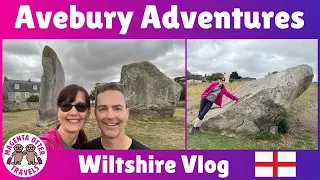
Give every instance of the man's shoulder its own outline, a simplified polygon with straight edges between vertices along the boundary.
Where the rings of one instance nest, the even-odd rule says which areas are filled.
[[[81,148],[82,149],[101,149],[101,148],[103,149],[101,142],[101,137],[98,137],[84,144]]]
[[[152,150],[150,148],[144,145],[138,141],[134,139],[132,139],[132,143],[129,149],[130,150],[136,149],[143,150]]]

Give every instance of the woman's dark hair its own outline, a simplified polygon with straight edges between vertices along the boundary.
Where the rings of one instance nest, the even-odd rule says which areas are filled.
[[[85,102],[87,106],[89,111],[90,111],[91,106],[90,105],[90,98],[88,92],[81,86],[75,84],[71,84],[63,88],[60,93],[58,97],[57,104],[58,107],[60,103],[67,102],[71,103],[75,101],[77,94],[79,91],[84,93],[85,97]],[[86,135],[83,129],[81,129],[78,135],[78,137],[75,144],[72,147],[76,149],[78,149],[83,145],[88,142],[87,136]],[[57,130],[60,126],[60,123],[57,127]]]

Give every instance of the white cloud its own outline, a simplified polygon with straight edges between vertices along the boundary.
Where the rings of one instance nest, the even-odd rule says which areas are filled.
[[[65,72],[66,84],[76,83],[83,86],[88,90],[92,89],[95,83],[102,82],[119,81],[121,68],[124,65],[135,62],[144,61],[149,61],[156,65],[160,70],[172,78],[184,75],[184,40],[3,40],[3,54],[4,74],[10,79],[30,80],[40,81],[43,71],[41,59],[44,46],[47,45],[54,49],[58,56]]]
[[[225,72],[229,74],[234,71],[238,72],[240,76],[245,77],[263,78],[268,72],[279,71],[302,64],[308,64],[313,68],[314,76],[313,81],[318,81],[318,44],[317,40],[291,40],[286,40],[188,40],[188,70],[193,73],[204,74],[211,74],[217,72]]]

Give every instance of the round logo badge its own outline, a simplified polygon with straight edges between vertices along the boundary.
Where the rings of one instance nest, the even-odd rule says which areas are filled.
[[[16,176],[21,177],[31,177],[39,173],[43,168],[46,162],[47,158],[47,151],[45,146],[41,139],[34,135],[29,133],[21,133],[12,137],[8,140],[3,148],[3,160],[6,167],[10,172]]]

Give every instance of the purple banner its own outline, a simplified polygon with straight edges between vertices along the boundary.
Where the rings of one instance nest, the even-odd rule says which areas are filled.
[[[105,178],[120,179],[174,179],[180,178],[187,179],[201,178],[206,179],[255,179],[255,152],[253,151],[171,151],[161,150],[163,151],[83,151],[49,151],[47,162],[43,170],[38,174],[32,177],[32,179],[55,179],[71,177],[77,179],[97,178],[101,179]],[[317,179],[318,175],[317,168],[317,162],[320,160],[317,151],[298,151],[296,162],[296,179]],[[2,177],[6,179],[20,179],[13,175],[1,166]],[[95,167],[92,165],[90,169],[84,165],[89,162],[89,157],[92,157],[92,162],[97,163]],[[124,164],[119,168],[120,161],[116,162],[118,158],[122,159]],[[80,161],[82,156],[84,161]]]

